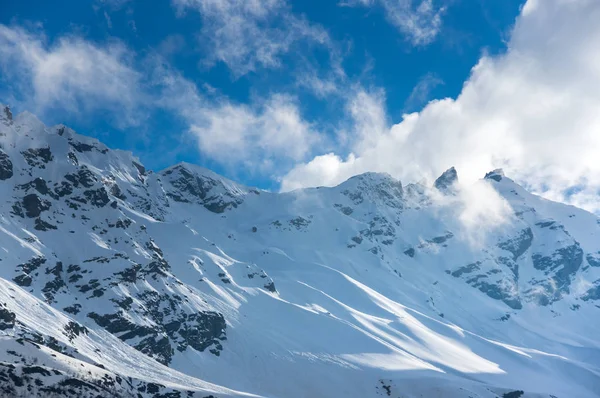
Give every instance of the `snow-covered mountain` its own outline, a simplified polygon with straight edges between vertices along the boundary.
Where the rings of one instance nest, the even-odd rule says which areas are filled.
[[[64,126],[46,127],[29,112],[13,116],[5,106],[0,107],[0,396],[142,397],[466,397],[600,397],[600,220],[586,211],[533,196],[497,169],[475,184],[476,195],[457,184],[458,174],[451,168],[432,185],[403,184],[386,174],[369,173],[357,176],[336,187],[272,193],[243,186],[197,166],[182,163],[156,173],[147,170],[131,153],[111,149]]]

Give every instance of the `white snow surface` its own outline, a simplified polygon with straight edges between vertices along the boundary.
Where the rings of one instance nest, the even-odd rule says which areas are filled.
[[[111,375],[157,385],[197,397],[255,396],[285,398],[316,397],[600,397],[600,220],[592,213],[534,196],[497,170],[475,184],[490,200],[468,194],[470,188],[443,189],[415,184],[405,185],[386,174],[369,173],[351,178],[337,187],[270,193],[238,184],[200,167],[183,163],[155,173],[146,170],[130,152],[113,150],[64,126],[47,127],[27,112],[13,117],[0,107],[0,363],[23,366],[25,359],[75,376],[85,369],[90,380]],[[150,391],[134,391],[123,384],[114,396],[155,396]],[[86,332],[68,334],[69,324],[84,327]],[[55,341],[64,348],[58,354],[47,341]]]

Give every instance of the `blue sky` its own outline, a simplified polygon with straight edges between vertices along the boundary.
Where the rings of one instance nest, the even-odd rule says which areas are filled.
[[[431,3],[436,10],[442,9],[440,27],[427,26],[429,21],[423,22],[424,28],[434,30],[424,42],[416,42],[412,33],[400,29],[386,17],[386,6],[375,3],[366,5],[317,0],[288,2],[261,24],[267,29],[288,29],[278,16],[300,20],[329,36],[329,43],[322,45],[310,38],[298,39],[286,50],[275,54],[276,64],[251,64],[250,56],[229,62],[214,59],[215,46],[205,45],[211,35],[202,29],[212,29],[210,18],[222,16],[202,16],[201,3],[158,1],[148,2],[119,0],[105,1],[2,1],[1,23],[10,27],[18,26],[44,36],[45,47],[52,50],[63,37],[77,37],[101,48],[116,40],[127,47],[136,64],[155,53],[202,91],[205,84],[234,103],[249,104],[276,93],[294,97],[303,119],[320,126],[320,134],[333,135],[344,118],[344,95],[339,93],[318,93],[298,81],[314,74],[326,80],[334,68],[340,67],[345,75],[343,85],[385,90],[385,104],[391,121],[399,121],[404,112],[419,110],[430,99],[456,96],[483,51],[494,53],[504,51],[507,36],[521,6],[522,0],[457,0]],[[279,185],[274,170],[253,170],[216,160],[192,142],[180,143],[182,131],[188,127],[177,115],[157,109],[144,116],[145,120],[132,126],[117,121],[100,105],[74,113],[73,108],[61,109],[60,98],[56,98],[57,104],[40,115],[47,124],[64,123],[86,134],[94,135],[113,147],[133,150],[149,168],[160,169],[182,159],[200,164],[247,183],[273,189]],[[18,110],[28,105],[28,93],[16,93],[17,99],[13,105]],[[3,91],[11,91],[11,80],[2,79]],[[406,11],[416,13],[417,2]]]
[[[131,150],[151,169],[158,170],[182,160],[199,164],[238,181],[270,190],[289,190],[308,186],[333,185],[365,171],[387,172],[405,182],[431,181],[447,168],[456,166],[461,184],[475,181],[494,168],[503,168],[505,173],[535,193],[600,212],[600,78],[600,2],[594,0],[167,0],[160,1],[114,0],[68,1],[0,0],[0,102],[10,104],[15,111],[30,110],[48,124],[64,123],[85,134],[95,136],[112,147]]]

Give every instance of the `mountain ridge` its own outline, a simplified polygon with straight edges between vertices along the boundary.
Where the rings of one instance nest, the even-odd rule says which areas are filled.
[[[0,389],[14,395],[182,397],[186,396],[351,397],[405,396],[499,397],[523,391],[524,397],[595,397],[600,389],[600,344],[596,336],[600,300],[600,224],[596,215],[530,194],[497,169],[474,185],[475,193],[455,187],[456,172],[449,172],[440,187],[403,183],[386,174],[369,173],[356,176],[335,187],[272,193],[236,183],[207,170],[184,162],[152,173],[131,152],[111,150],[98,140],[79,135],[64,125],[45,127],[31,114],[13,116],[7,108],[0,106],[0,179],[2,200],[0,226]]]

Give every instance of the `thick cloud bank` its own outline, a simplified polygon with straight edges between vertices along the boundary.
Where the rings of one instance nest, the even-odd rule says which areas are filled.
[[[462,181],[469,182],[482,177],[485,172],[500,167],[512,178],[547,197],[572,203],[594,211],[600,211],[600,89],[600,52],[597,47],[600,42],[600,2],[593,0],[529,0],[523,8],[513,30],[506,53],[498,56],[482,56],[457,98],[432,101],[419,112],[405,115],[400,123],[387,127],[385,123],[384,99],[380,94],[359,93],[356,100],[370,104],[361,108],[349,105],[349,112],[359,129],[368,129],[368,132],[358,133],[350,154],[326,153],[294,168],[282,180],[282,190],[318,185],[334,185],[353,175],[367,171],[385,171],[399,178],[411,180],[432,179],[452,165],[457,168]]]

